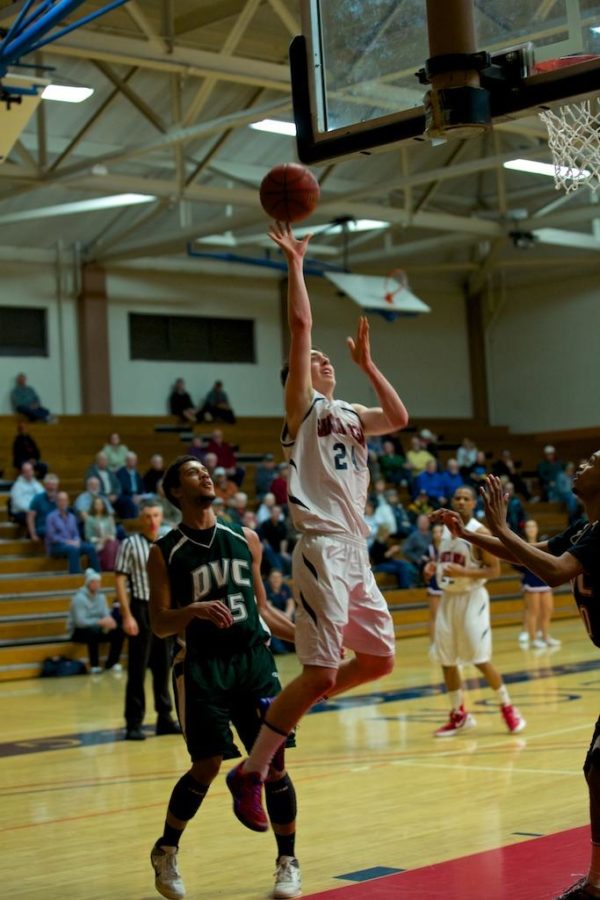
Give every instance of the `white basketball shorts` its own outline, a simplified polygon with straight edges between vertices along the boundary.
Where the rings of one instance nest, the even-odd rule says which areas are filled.
[[[301,664],[337,668],[340,664],[342,647],[373,656],[390,656],[395,654],[395,638],[392,616],[371,572],[366,541],[341,536],[302,534],[294,550],[292,562],[293,587],[296,604],[296,651]]]
[[[452,666],[462,663],[471,663],[475,664],[487,662],[491,659],[492,645],[490,620],[489,597],[487,590],[481,586],[468,593],[456,593],[444,592],[439,607],[435,622],[435,646],[437,658],[443,666]]]

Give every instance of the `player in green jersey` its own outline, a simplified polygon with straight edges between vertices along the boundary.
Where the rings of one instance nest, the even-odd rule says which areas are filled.
[[[257,735],[268,703],[281,689],[274,660],[267,645],[270,636],[265,624],[284,640],[294,640],[294,626],[281,612],[268,605],[260,575],[261,547],[258,537],[252,530],[218,521],[212,506],[216,494],[208,471],[194,456],[180,456],[169,466],[162,483],[167,499],[182,511],[182,523],[153,545],[148,562],[150,581],[150,614],[153,631],[160,637],[177,635],[178,649],[173,668],[177,712],[193,765],[176,784],[169,802],[164,830],[151,852],[157,892],[172,900],[185,897],[185,889],[177,865],[178,843],[184,828],[197,812],[224,759],[240,757],[231,729],[233,724],[243,745],[249,751]],[[273,898],[291,898],[300,895],[301,881],[295,846],[296,799],[293,784],[286,774],[283,752],[274,757],[266,784],[267,807],[278,848]]]

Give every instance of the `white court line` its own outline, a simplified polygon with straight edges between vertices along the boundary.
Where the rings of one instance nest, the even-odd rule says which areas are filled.
[[[552,775],[582,777],[581,771],[576,771],[545,769],[531,769],[514,766],[496,766],[470,765],[458,763],[454,764],[449,761],[447,764],[440,764],[414,761],[410,760],[394,760],[390,764],[399,766],[406,765],[417,766],[425,768],[440,769],[464,769],[470,771],[486,771],[498,773],[523,774]]]

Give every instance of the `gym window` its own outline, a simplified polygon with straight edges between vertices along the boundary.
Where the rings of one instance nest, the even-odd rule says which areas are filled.
[[[129,326],[130,359],[144,360],[237,363],[255,363],[254,321],[250,319],[240,319],[169,315],[152,315],[129,313]]]
[[[0,356],[7,357],[11,356],[28,357],[48,357],[47,334],[47,310],[43,308],[0,306]]]

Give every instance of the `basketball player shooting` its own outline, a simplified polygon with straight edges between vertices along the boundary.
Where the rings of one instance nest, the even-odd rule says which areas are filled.
[[[284,453],[290,464],[289,505],[293,525],[300,535],[291,561],[296,605],[296,648],[303,670],[272,703],[249,757],[230,772],[226,780],[234,798],[234,812],[243,824],[254,830],[265,831],[269,824],[262,805],[262,787],[271,759],[297,723],[316,701],[391,673],[394,664],[395,640],[391,615],[369,567],[364,516],[369,481],[366,436],[392,433],[407,426],[408,414],[400,396],[371,359],[368,320],[362,315],[355,339],[347,338],[351,357],[367,377],[381,405],[371,408],[334,399],[335,370],[327,354],[311,347],[312,317],[310,302],[303,275],[303,262],[310,238],[296,239],[289,225],[276,222],[270,227],[269,236],[281,249],[288,263],[288,320],[291,338],[289,360],[281,375],[285,390],[285,419],[281,439]],[[342,646],[354,650],[354,657],[342,662]]]

